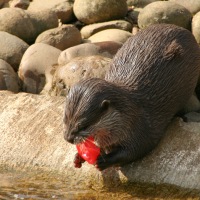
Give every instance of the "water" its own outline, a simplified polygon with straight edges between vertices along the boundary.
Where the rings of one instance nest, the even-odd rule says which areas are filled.
[[[50,199],[59,200],[98,200],[105,199],[114,200],[118,200],[146,199],[154,199],[158,200],[165,199],[200,199],[200,194],[198,191],[184,190],[180,188],[169,186],[161,186],[141,184],[137,184],[125,185],[115,188],[116,187],[108,188],[94,188],[90,187],[85,189],[80,186],[70,186],[70,180],[63,179],[63,177],[51,174],[40,173],[24,172],[9,171],[0,173],[0,200],[13,200],[17,199],[28,200],[52,200]]]

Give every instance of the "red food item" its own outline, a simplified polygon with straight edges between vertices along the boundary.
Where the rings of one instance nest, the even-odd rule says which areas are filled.
[[[81,157],[90,164],[94,164],[96,161],[96,160],[100,153],[100,148],[95,145],[94,142],[94,137],[91,136],[87,138],[85,142],[78,144],[76,146],[78,152]]]

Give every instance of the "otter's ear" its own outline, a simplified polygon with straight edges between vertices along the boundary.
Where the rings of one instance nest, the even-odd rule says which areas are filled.
[[[101,104],[101,108],[104,110],[107,110],[108,109],[110,105],[110,101],[108,100],[103,100]]]

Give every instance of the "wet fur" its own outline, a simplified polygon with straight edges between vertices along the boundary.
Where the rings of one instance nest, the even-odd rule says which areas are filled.
[[[175,114],[183,108],[193,93],[196,85],[200,70],[200,50],[193,36],[188,30],[172,25],[154,25],[140,32],[128,40],[117,53],[106,76],[106,80],[92,79],[82,81],[72,87],[66,100],[66,107],[64,120],[65,126],[65,139],[69,142],[74,143],[78,143],[86,138],[91,134],[95,137],[95,141],[102,151],[101,156],[98,157],[96,167],[101,170],[111,166],[120,166],[136,160],[144,156],[152,150],[163,136],[169,123]]]

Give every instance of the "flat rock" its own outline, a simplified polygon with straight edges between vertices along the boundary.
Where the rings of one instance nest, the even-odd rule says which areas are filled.
[[[0,90],[8,90],[15,93],[19,92],[19,80],[17,74],[13,69],[8,63],[1,59],[0,60]]]
[[[59,66],[60,65],[64,65],[67,64],[71,60],[76,57],[90,56],[95,55],[99,55],[104,57],[113,58],[113,57],[117,52],[122,45],[122,43],[110,41],[105,41],[107,42],[88,43],[81,44],[67,49],[64,52],[63,50],[59,56],[58,61]]]
[[[19,38],[6,32],[0,31],[0,47],[1,45],[0,52],[0,59],[2,59],[9,63],[13,68],[16,72],[18,70],[20,62],[24,53],[27,49],[29,46],[28,44]]]
[[[40,93],[43,88],[45,84],[45,71],[52,67],[53,65],[57,64],[57,60],[59,55],[61,51],[58,49],[49,45],[42,43],[38,43],[31,45],[24,54],[21,61],[18,73],[20,79],[22,83],[23,91],[30,93]]]
[[[200,150],[199,146],[200,140],[200,123],[186,123],[178,118],[174,120],[168,128],[166,135],[154,151],[143,159],[139,161],[126,166],[120,170],[110,169],[106,170],[102,173],[97,171],[95,167],[86,163],[79,169],[73,168],[73,158],[76,151],[75,146],[65,142],[63,136],[63,111],[65,98],[61,97],[53,97],[21,93],[15,95],[6,92],[0,91],[0,125],[1,129],[0,152],[1,157],[0,162],[1,169],[5,165],[14,169],[27,170],[45,170],[50,172],[59,173],[67,180],[70,188],[72,188],[84,185],[86,189],[95,187],[99,190],[101,186],[105,189],[109,184],[121,189],[132,186],[125,183],[142,183],[143,187],[145,183],[162,184],[172,184],[181,187],[195,189],[200,191]]]
[[[123,30],[131,32],[132,28],[132,27],[131,23],[128,22],[124,20],[113,20],[115,21],[110,21],[106,22],[98,23],[93,24],[84,26],[81,30],[81,33],[82,37],[87,39],[88,38],[94,34],[100,31],[108,29],[112,29],[114,28]]]
[[[181,5],[177,4],[173,2],[165,1],[157,1],[159,2],[154,2],[150,4],[149,4],[139,13],[138,20],[138,24],[140,28],[144,28],[152,24],[160,23],[164,23],[173,24],[183,27],[187,29],[190,29],[191,25],[191,21],[192,17],[191,13],[184,7]]]
[[[119,0],[121,1],[115,0],[108,0],[110,1],[104,0],[92,0],[94,1],[88,0],[76,0],[74,3],[74,8],[73,6],[75,17],[76,15],[77,19],[86,24],[90,24],[94,23],[101,22],[109,21],[122,18],[125,17],[126,14],[128,9],[127,7],[126,0]]]
[[[123,30],[117,29],[106,29],[108,30],[104,30],[97,33],[93,35],[86,40],[86,42],[92,42],[92,43],[96,42],[111,41],[123,43],[130,37],[133,35],[129,32]]]
[[[61,50],[64,50],[70,47],[80,44],[82,41],[81,35],[80,32],[75,26],[71,25],[63,25],[53,29],[50,29],[41,33],[37,38],[35,42],[36,43],[43,43],[48,44],[57,48]]]

